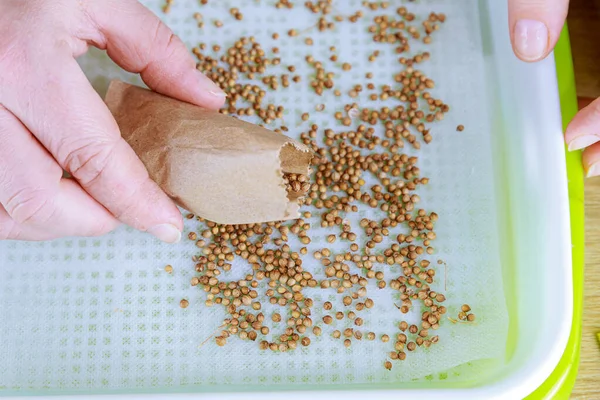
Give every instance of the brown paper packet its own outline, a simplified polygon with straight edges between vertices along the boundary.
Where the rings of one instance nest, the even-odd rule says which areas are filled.
[[[106,102],[118,124],[122,135],[144,163],[151,177],[177,204],[199,216],[218,223],[227,224],[256,223],[299,218],[299,206],[296,198],[289,196],[283,182],[283,173],[294,173],[308,175],[310,162],[313,154],[307,147],[285,136],[244,121],[164,96],[148,90],[118,81],[112,81],[106,96]]]

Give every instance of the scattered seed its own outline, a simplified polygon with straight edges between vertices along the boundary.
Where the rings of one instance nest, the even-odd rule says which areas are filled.
[[[216,344],[221,347],[225,345],[226,343],[226,338],[222,336],[219,336],[215,338],[215,340]]]
[[[368,29],[375,43],[389,44],[398,55],[398,69],[388,83],[376,86],[374,82],[359,82],[349,87],[345,99],[357,102],[343,105],[333,115],[343,128],[324,128],[312,123],[299,138],[316,156],[311,176],[284,173],[284,181],[290,197],[298,198],[299,204],[314,205],[314,212],[303,212],[301,220],[240,225],[217,224],[189,214],[186,219],[196,219],[203,227],[187,235],[195,242],[200,254],[192,256],[197,274],[190,283],[206,292],[205,306],[222,305],[228,312],[222,333],[215,340],[223,346],[230,335],[255,341],[258,334],[267,335],[271,330],[264,324],[263,304],[285,307],[283,312],[270,314],[273,322],[284,322],[285,334],[278,332],[272,342],[259,341],[259,349],[283,352],[310,345],[310,339],[304,335],[310,329],[318,337],[324,329],[313,325],[313,302],[304,288],[326,289],[349,308],[321,317],[325,326],[347,317],[357,328],[365,322],[355,314],[374,308],[374,301],[367,297],[367,285],[373,280],[379,289],[391,290],[401,298],[397,306],[404,314],[424,306],[421,321],[413,326],[402,320],[394,334],[396,350],[388,355],[393,360],[404,360],[408,351],[415,351],[416,346],[428,347],[440,341],[438,336],[429,337],[429,333],[439,328],[446,310],[444,294],[432,291],[437,272],[424,257],[435,252],[437,214],[420,208],[418,189],[430,181],[418,168],[418,157],[402,153],[405,147],[419,148],[433,140],[430,124],[443,119],[450,107],[432,94],[436,84],[417,67],[431,57],[428,52],[409,53],[411,40],[429,44],[446,17],[433,13],[419,25],[411,24],[417,17],[401,5],[394,19],[385,13],[374,18]],[[279,133],[289,132],[283,121],[288,112],[283,106],[267,103],[268,92],[286,88],[302,81],[294,66],[279,57],[279,47],[266,52],[254,37],[241,37],[228,48],[201,44],[192,50],[198,59],[198,69],[219,85],[227,94],[222,113],[242,117],[252,115]],[[311,70],[307,81],[318,96],[329,90],[342,101],[342,91],[335,86],[336,73],[327,70],[324,63],[309,55],[305,60]],[[320,32],[333,29],[335,21],[357,22],[365,16],[361,9],[348,17],[334,14],[330,0],[318,0],[304,4],[318,19],[316,27]],[[315,226],[330,230],[324,235],[328,243],[340,242],[337,247],[347,243],[350,251],[322,249],[307,256],[323,268],[325,279],[315,277],[303,267],[312,241],[311,229]],[[239,280],[224,279],[225,274],[239,257],[253,267],[249,274]],[[345,219],[348,214],[371,210],[382,211],[382,217],[365,218],[355,227]],[[364,336],[362,331],[347,328],[343,331],[345,347]],[[458,321],[475,321],[468,305],[462,305]],[[391,272],[375,271],[386,264],[400,268],[400,274],[387,276]],[[364,2],[372,10],[385,9],[391,4],[385,2]],[[276,0],[276,8],[291,9],[295,4],[289,0]],[[383,102],[381,107],[366,108],[364,99]],[[228,10],[236,20],[244,19],[239,9]],[[371,186],[364,181],[368,173],[378,181]],[[194,17],[199,26],[205,22],[203,16],[197,12]],[[272,73],[269,68],[283,65],[283,73]],[[377,336],[373,331],[365,334],[366,340],[375,340]],[[328,301],[323,304],[323,310],[331,311],[334,305]],[[340,69],[350,71],[353,65],[344,61]],[[297,29],[286,31],[289,37],[300,36]],[[379,49],[367,56],[373,62],[379,55]],[[304,37],[304,45],[314,45],[313,38]],[[330,61],[337,62],[338,54],[327,54]],[[325,104],[316,104],[315,111],[325,111]],[[301,120],[309,121],[310,113],[301,113]],[[332,336],[339,339],[343,333],[335,329]],[[381,340],[388,343],[390,336],[382,333]],[[369,80],[374,77],[371,71],[363,76]],[[281,33],[273,33],[270,37],[276,41]],[[203,54],[210,47],[215,55]],[[396,235],[397,227],[408,229]],[[351,272],[355,265],[361,273]],[[296,239],[302,246],[291,245]],[[213,21],[218,28],[223,22]]]

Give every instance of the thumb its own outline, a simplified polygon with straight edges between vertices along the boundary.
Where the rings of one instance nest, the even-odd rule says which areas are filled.
[[[546,57],[552,50],[557,42],[567,16],[569,0],[509,0],[509,20],[511,36],[511,40],[515,54],[523,61],[532,62],[538,61]]]
[[[180,39],[154,14],[136,0],[104,0],[90,2],[88,13],[100,32],[100,39],[95,39],[96,46],[107,50],[108,55],[120,66],[127,71],[140,74],[145,83],[152,89],[160,93],[207,108],[218,109],[223,105],[226,95],[218,86],[198,70],[190,53]]]

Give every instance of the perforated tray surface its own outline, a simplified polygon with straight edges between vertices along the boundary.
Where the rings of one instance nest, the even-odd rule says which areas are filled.
[[[413,52],[428,49],[432,59],[419,67],[437,83],[433,93],[452,107],[445,120],[432,125],[433,142],[418,151],[406,147],[406,154],[418,155],[422,175],[430,178],[430,184],[418,192],[423,202],[419,205],[439,214],[435,254],[428,258],[434,263],[443,258],[447,265],[447,274],[433,288],[446,294],[446,305],[454,316],[463,303],[469,303],[477,314],[477,324],[453,324],[444,320],[439,330],[440,344],[426,350],[421,348],[388,372],[382,366],[395,340],[383,344],[380,340],[356,342],[348,349],[331,336],[331,330],[347,328],[349,321],[323,326],[323,336],[312,338],[312,346],[283,354],[259,350],[257,343],[232,339],[224,348],[211,341],[198,346],[213,334],[226,315],[220,307],[205,308],[205,293],[189,281],[195,273],[191,257],[200,252],[192,240],[169,246],[125,226],[100,239],[71,238],[44,243],[0,242],[0,393],[43,394],[85,391],[98,393],[221,390],[244,384],[244,389],[324,387],[325,385],[471,382],[486,374],[504,355],[508,322],[502,286],[486,71],[484,66],[478,1],[394,1],[388,10],[371,11],[361,6],[361,0],[335,1],[335,13],[347,16],[360,9],[366,14],[358,23],[339,22],[333,31],[319,32],[315,27],[316,17],[299,2],[293,10],[276,9],[273,1],[211,1],[202,7],[196,0],[175,0],[167,17],[160,12],[160,1],[143,2],[157,12],[191,48],[201,42],[229,46],[241,36],[254,36],[264,49],[280,48],[281,73],[288,64],[296,66],[302,82],[268,94],[267,100],[286,107],[283,122],[296,138],[314,122],[322,128],[343,129],[332,113],[354,100],[362,105],[384,105],[380,102],[371,102],[365,92],[357,99],[349,99],[348,90],[357,83],[365,84],[365,72],[372,72],[375,86],[394,83],[392,77],[400,69],[392,46],[374,43],[366,30],[374,15],[393,14],[398,5],[405,5],[418,16],[417,24],[432,11],[445,13],[448,18],[431,45],[413,44]],[[393,304],[398,299],[385,290],[368,287],[376,308],[364,313],[364,332],[394,333],[402,315]],[[113,77],[139,83],[139,79],[121,71],[102,52],[93,50],[79,61],[93,84],[102,92]],[[336,98],[329,90],[320,98],[308,86],[310,71],[303,58],[310,53],[335,73],[335,84],[344,94]],[[326,244],[318,219],[311,220],[313,240],[303,266],[317,276],[323,276],[323,268],[310,255],[316,248],[346,249],[347,243]],[[328,299],[338,306],[339,296],[317,289],[308,292],[315,301],[314,322],[324,315],[320,304]],[[238,261],[228,276],[243,276],[250,266]],[[245,15],[243,21],[237,21],[228,12],[234,5]],[[202,12],[206,24],[200,30],[192,14]],[[373,212],[364,210],[350,217],[353,224]],[[199,229],[196,221],[186,221],[186,233]],[[273,335],[285,329],[285,323],[271,324]],[[382,51],[376,62],[367,62],[374,49]],[[334,44],[339,62],[328,62]],[[286,32],[294,27],[302,34],[290,38]],[[353,70],[343,72],[341,62],[351,62]],[[418,309],[408,314],[411,321],[418,321]],[[326,104],[325,112],[315,112],[315,104]],[[189,299],[189,308],[181,310],[179,301]],[[166,263],[174,266],[173,275],[164,271]],[[217,29],[211,21],[223,20],[224,27]],[[304,45],[304,38],[312,37],[314,46]],[[300,117],[303,112],[311,113],[306,123]],[[389,269],[392,274],[401,274],[399,267]],[[466,130],[457,133],[457,125],[464,124]],[[280,32],[279,40],[271,39],[274,32]],[[268,316],[277,306],[263,310]],[[446,274],[444,268],[438,268],[438,276]],[[275,128],[282,124],[279,120],[269,127]]]

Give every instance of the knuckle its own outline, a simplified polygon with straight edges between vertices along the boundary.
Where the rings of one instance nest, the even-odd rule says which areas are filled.
[[[44,190],[27,187],[16,192],[5,204],[5,209],[8,214],[16,224],[37,226],[42,225],[51,220],[55,212],[55,208],[52,201],[54,197]]]
[[[154,46],[158,46],[162,49],[167,48],[169,44],[172,39],[173,33],[163,22],[158,19],[156,19],[154,23],[152,41]]]
[[[83,185],[88,185],[101,177],[107,166],[114,146],[113,142],[93,143],[89,142],[80,146],[67,151],[63,165],[68,172]]]
[[[183,44],[179,38],[170,28],[160,21],[157,21],[154,31],[153,40],[153,48],[158,49],[159,59],[155,61],[173,60],[175,58],[178,62],[182,57],[182,55],[188,56],[187,51],[180,51],[184,48]]]

